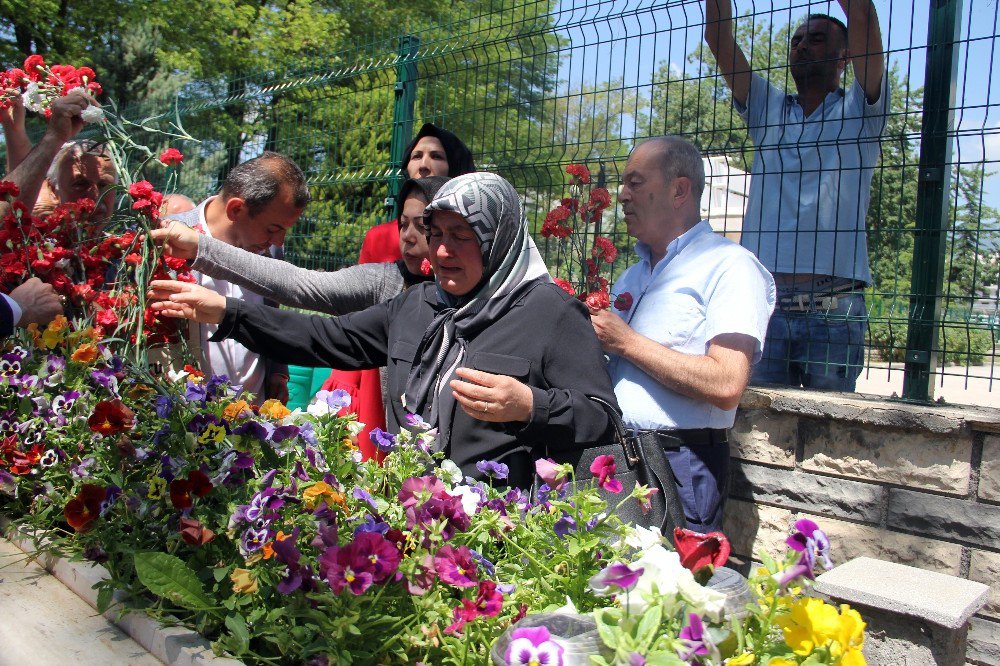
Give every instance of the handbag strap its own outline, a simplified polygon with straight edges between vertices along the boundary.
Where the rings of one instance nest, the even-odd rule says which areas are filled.
[[[634,466],[643,459],[642,453],[638,449],[637,444],[633,438],[629,436],[628,430],[617,408],[607,401],[602,398],[594,396],[588,396],[588,398],[602,407],[610,419],[615,430],[615,442],[622,446],[630,465]]]

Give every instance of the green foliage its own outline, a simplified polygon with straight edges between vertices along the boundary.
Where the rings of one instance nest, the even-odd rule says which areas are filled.
[[[187,609],[197,611],[211,608],[214,604],[211,598],[207,595],[201,582],[189,566],[176,556],[161,552],[137,552],[134,556],[134,565],[136,574],[140,582],[152,593]],[[227,627],[230,624],[227,617]]]

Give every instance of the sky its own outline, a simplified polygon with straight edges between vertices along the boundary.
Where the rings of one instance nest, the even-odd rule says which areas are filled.
[[[638,86],[640,96],[661,64],[668,61],[674,69],[696,77],[694,65],[686,62],[686,55],[702,46],[703,0],[560,0],[556,22],[569,44],[561,60],[560,76],[564,92],[585,83],[608,81],[624,75],[625,88]],[[1000,49],[998,0],[963,0],[961,11],[961,37],[956,85],[955,127],[960,131],[952,158],[966,164],[987,159],[987,170],[1000,170]],[[929,0],[875,0],[890,64],[895,64],[912,88],[922,86],[925,75]],[[735,15],[749,13],[776,26],[799,23],[808,12],[819,12],[845,18],[839,2],[824,0],[815,3],[802,0],[734,0]],[[1000,208],[1000,174],[987,177],[984,203]],[[633,128],[627,124],[624,133],[629,134]]]

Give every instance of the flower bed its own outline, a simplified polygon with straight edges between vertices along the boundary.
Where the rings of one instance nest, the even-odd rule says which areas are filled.
[[[863,624],[855,612],[799,596],[795,584],[812,576],[816,556],[826,553],[825,537],[812,525],[803,523],[783,561],[765,560],[767,569],[751,581],[756,598],[737,622],[723,616],[724,596],[698,583],[692,569],[705,576],[724,541],[714,539],[681,540],[681,557],[656,532],[630,528],[611,515],[594,487],[570,489],[564,468],[541,464],[546,483],[535,496],[503,487],[504,466],[483,462],[486,483],[464,478],[453,463],[429,452],[430,431],[414,417],[411,432],[372,435],[387,455],[383,464],[362,461],[351,438],[360,425],[337,415],[347,396],[328,392],[304,413],[268,401],[256,413],[225,378],[189,374],[172,382],[157,381],[114,356],[111,344],[80,335],[61,322],[7,350],[2,359],[0,477],[3,509],[31,534],[45,535],[42,549],[104,564],[110,576],[96,585],[98,609],[106,610],[117,590],[123,603],[157,618],[176,617],[211,639],[215,649],[252,663],[483,663],[502,635],[510,648],[499,658],[518,664],[572,649],[574,639],[514,625],[521,617],[561,610],[592,617],[599,640],[592,663],[859,663]],[[643,500],[642,488],[621,495],[624,502]],[[83,345],[96,346],[98,354],[80,355]],[[601,480],[606,486],[614,471],[605,469]]]
[[[192,368],[168,379],[148,373],[148,344],[177,340],[177,326],[159,319],[144,306],[147,282],[160,274],[189,279],[185,263],[162,257],[142,231],[157,221],[160,196],[142,174],[156,164],[174,169],[183,157],[171,148],[160,155],[130,140],[127,124],[108,112],[100,130],[132,205],[119,207],[108,226],[85,227],[94,201],[58,210],[41,223],[15,200],[3,221],[8,240],[0,277],[9,287],[34,274],[57,285],[77,309],[73,323],[63,318],[4,343],[0,363],[0,506],[43,552],[99,563],[109,575],[94,582],[98,610],[116,603],[164,622],[179,622],[209,638],[215,651],[255,664],[650,664],[862,664],[863,623],[856,612],[801,595],[830,545],[815,524],[801,520],[781,561],[762,556],[766,566],[750,581],[751,601],[727,604],[725,595],[702,584],[727,557],[727,544],[721,535],[678,534],[676,552],[659,533],[622,524],[597,487],[619,493],[620,501],[648,505],[649,489],[621,487],[611,460],[597,458],[590,484],[572,484],[571,469],[540,460],[536,468],[544,483],[533,494],[505,487],[506,467],[486,460],[477,465],[484,481],[469,478],[430,446],[434,433],[416,416],[399,436],[376,430],[371,439],[386,454],[383,462],[362,461],[354,439],[361,424],[337,414],[349,400],[344,392],[324,393],[305,411],[290,411],[274,400],[255,407],[227,377],[205,377]],[[579,225],[598,224],[608,191],[595,187],[584,206],[578,191],[547,220],[543,233],[566,237],[568,219],[579,213]],[[592,307],[607,307],[606,280],[598,276],[598,263],[613,261],[614,245],[598,237],[582,284]],[[30,93],[25,73],[8,73],[5,96]],[[589,171],[579,165],[569,168],[577,190],[589,181]],[[0,187],[0,194],[16,198],[16,187]],[[67,92],[53,83],[52,95]]]

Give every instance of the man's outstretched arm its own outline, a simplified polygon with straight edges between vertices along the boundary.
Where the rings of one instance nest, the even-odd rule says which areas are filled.
[[[705,0],[705,39],[717,62],[720,70],[738,102],[745,105],[749,96],[752,74],[748,60],[735,40],[733,14],[731,0]],[[845,3],[850,0],[840,0]]]
[[[872,0],[838,0],[848,19],[848,50],[855,76],[865,93],[867,101],[872,104],[878,101],[881,94],[881,86],[885,68],[884,51],[878,17]]]

